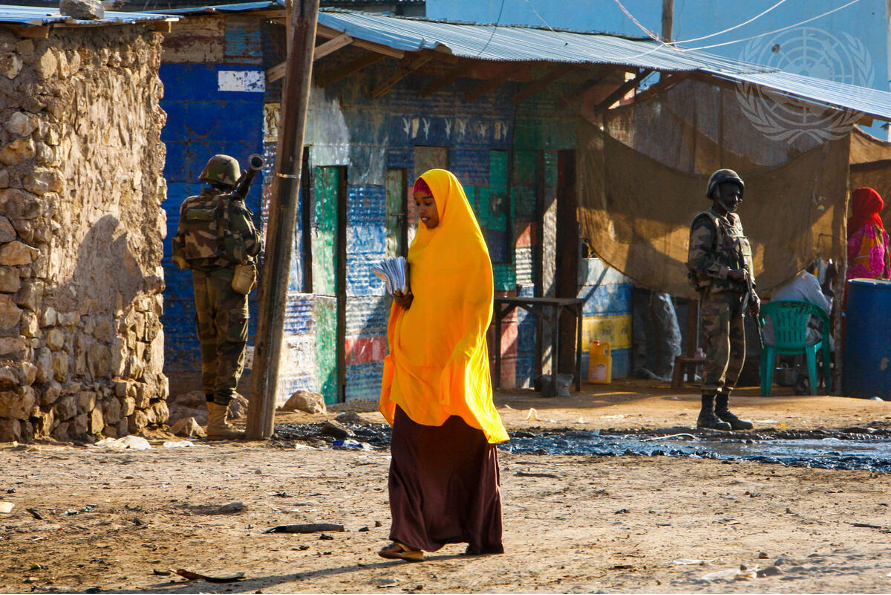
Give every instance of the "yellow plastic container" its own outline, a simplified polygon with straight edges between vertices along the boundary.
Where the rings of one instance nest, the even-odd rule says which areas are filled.
[[[588,382],[596,384],[607,384],[611,383],[611,375],[612,363],[609,342],[592,341],[589,351]]]

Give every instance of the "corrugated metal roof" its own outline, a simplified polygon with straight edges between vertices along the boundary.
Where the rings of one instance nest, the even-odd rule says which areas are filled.
[[[62,16],[58,11],[58,5],[54,10],[50,10],[46,7],[41,7],[0,5],[0,23],[7,23],[25,26],[40,26],[54,24],[93,26],[107,24],[133,24],[143,22],[148,22],[170,20],[174,21],[179,19],[160,14],[131,12],[106,11],[103,20],[76,20],[66,16]]]
[[[756,84],[811,102],[859,112],[891,122],[891,93],[879,90],[790,73],[773,68],[746,63],[701,52],[674,48],[650,41],[609,35],[514,26],[506,27],[465,23],[456,23],[361,12],[328,9],[319,12],[319,23],[331,29],[346,33],[354,38],[376,43],[404,51],[436,49],[464,58],[498,61],[537,61],[567,63],[608,64],[668,72],[686,72],[697,71],[735,81]],[[176,14],[198,13],[213,11],[245,11],[284,7],[284,0],[268,0],[241,4],[169,11]]]
[[[623,65],[670,72],[694,70],[706,67],[729,72],[764,72],[776,69],[741,63],[708,54],[687,52],[650,42],[609,35],[562,31],[516,26],[505,27],[460,23],[450,23],[358,12],[336,11],[324,11],[319,14],[319,23],[354,37],[405,51],[417,51],[423,49],[447,48],[451,54],[461,57],[497,61],[542,61],[572,63],[591,63]]]
[[[405,51],[442,48],[459,57],[504,61],[544,61],[570,63],[614,64],[668,72],[697,71],[736,81],[754,83],[808,101],[856,111],[885,120],[891,120],[891,93],[884,91],[795,74],[694,51],[677,49],[652,42],[606,35],[547,30],[536,28],[447,23],[355,12],[326,11],[319,14],[319,23],[335,30],[345,32],[352,37],[377,43]]]
[[[220,12],[243,12],[270,9],[281,9],[285,8],[284,0],[267,0],[261,1],[194,7],[171,9],[152,11],[167,14],[183,15],[200,14],[208,14]]]

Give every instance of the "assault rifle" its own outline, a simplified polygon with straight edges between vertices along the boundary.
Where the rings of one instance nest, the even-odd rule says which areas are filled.
[[[749,309],[749,304],[758,298],[754,288],[751,272],[748,267],[744,265],[742,268],[745,274],[745,281],[747,290],[743,299],[741,306],[743,309],[743,316]],[[760,315],[760,307],[758,307],[754,316],[755,321],[758,328],[758,337],[762,350],[764,347],[762,333],[763,327]]]
[[[249,190],[254,177],[265,165],[265,160],[260,154],[251,154],[248,160],[248,168],[244,172],[236,183],[235,188],[231,195],[240,200],[244,200]]]

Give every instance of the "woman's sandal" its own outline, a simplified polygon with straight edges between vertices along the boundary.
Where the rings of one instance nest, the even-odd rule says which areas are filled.
[[[392,543],[379,550],[378,553],[381,557],[389,559],[400,559],[412,562],[419,562],[424,560],[424,556],[423,551],[414,549],[394,540]]]

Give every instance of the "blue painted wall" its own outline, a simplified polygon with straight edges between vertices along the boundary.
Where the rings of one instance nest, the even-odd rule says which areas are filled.
[[[165,307],[162,319],[165,332],[165,373],[171,378],[172,390],[180,380],[194,390],[194,379],[201,369],[200,350],[195,328],[195,314],[190,271],[181,271],[171,263],[171,242],[179,223],[179,207],[186,197],[199,193],[203,186],[197,179],[208,159],[216,153],[230,154],[244,164],[251,153],[262,153],[262,129],[264,94],[262,90],[234,91],[220,90],[220,73],[233,71],[256,73],[257,68],[219,64],[180,64],[162,63],[159,74],[166,90],[160,105],[169,115],[161,137],[167,149],[164,173],[168,186],[167,198],[163,205],[168,220],[168,237],[164,240]],[[262,180],[256,178],[246,201],[254,216],[256,225],[260,226],[260,199],[262,192]],[[256,303],[252,300],[250,332],[252,337],[256,320]]]

